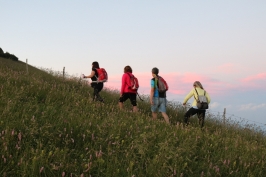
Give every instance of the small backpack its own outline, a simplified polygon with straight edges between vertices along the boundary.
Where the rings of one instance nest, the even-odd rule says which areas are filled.
[[[157,84],[158,88],[158,91],[162,93],[162,92],[166,92],[169,88],[167,82],[160,76],[158,76],[158,86]]]
[[[131,76],[128,72],[127,74],[129,75],[130,79],[130,84],[128,84],[130,89],[134,90],[138,90],[139,86],[138,80],[132,73]]]
[[[108,75],[105,69],[103,68],[96,68],[98,75],[99,76],[95,78],[97,78],[97,82],[107,82],[108,80]]]
[[[196,92],[198,96],[198,101],[195,96],[194,96],[197,102],[197,105],[198,109],[208,109],[208,103],[206,95],[205,97],[206,92],[204,89],[204,95],[198,95],[198,93],[195,87]]]

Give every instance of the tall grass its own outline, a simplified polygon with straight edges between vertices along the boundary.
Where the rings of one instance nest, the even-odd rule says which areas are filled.
[[[137,177],[152,176],[184,176],[263,176],[266,172],[265,166],[266,144],[266,139],[262,132],[229,123],[223,125],[219,116],[208,114],[205,126],[202,130],[198,125],[195,117],[191,119],[191,125],[183,128],[182,121],[185,109],[178,103],[169,103],[167,110],[172,125],[167,125],[160,116],[158,120],[152,120],[147,95],[144,102],[139,101],[140,113],[131,113],[131,105],[127,101],[123,111],[119,110],[117,105],[119,95],[118,91],[105,89],[101,94],[105,100],[105,104],[91,102],[92,89],[83,81],[77,78],[65,79],[58,73],[51,71],[45,71],[29,66],[29,74],[26,73],[25,64],[21,62],[16,62],[0,58],[0,146],[0,176],[113,176],[133,176]]]

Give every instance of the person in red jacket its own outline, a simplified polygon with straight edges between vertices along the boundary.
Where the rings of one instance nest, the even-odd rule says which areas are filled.
[[[136,95],[137,97],[137,90],[131,88],[131,82],[130,78],[131,78],[133,74],[132,73],[132,68],[129,66],[125,66],[124,71],[124,73],[122,77],[122,83],[121,88],[119,101],[119,105],[120,109],[123,109],[123,103],[128,99],[130,99],[131,103],[133,107],[133,112],[137,112],[138,111],[137,106]]]

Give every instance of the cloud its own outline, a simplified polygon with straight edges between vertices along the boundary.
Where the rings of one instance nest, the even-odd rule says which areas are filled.
[[[193,73],[187,73],[183,74],[179,73],[167,73],[162,76],[167,82],[169,86],[169,92],[173,93],[174,94],[185,94],[191,90],[192,89],[192,85],[194,81],[198,80],[203,84],[206,89],[207,87],[209,91],[210,89],[210,93],[219,92],[219,91],[223,85],[223,88],[225,84],[220,81],[209,78],[206,76],[201,75]],[[140,86],[140,90],[146,93],[146,94],[149,93],[150,89],[150,81],[152,78],[150,73],[137,73],[134,75],[138,78]],[[121,85],[121,81],[122,75],[112,75],[114,76],[109,77],[108,81],[105,85],[110,88],[111,87],[116,89],[120,89]]]
[[[266,73],[258,73],[260,74],[252,75],[242,79],[242,82],[246,83],[247,81],[247,83],[250,82],[262,81],[266,81]]]
[[[240,83],[242,84],[242,88],[246,90],[265,90],[266,86],[266,73],[257,73],[259,74],[249,76],[244,78],[240,79]]]
[[[214,102],[210,104],[210,108],[216,108],[220,107],[220,103],[216,102]]]
[[[189,72],[191,73],[182,73],[175,72],[171,73],[165,73],[161,75],[167,82],[169,86],[168,94],[173,94],[185,96],[193,87],[192,86],[193,82],[197,80],[201,82],[206,90],[210,93],[211,97],[215,95],[216,96],[220,97],[233,95],[237,93],[241,93],[252,90],[265,90],[266,86],[266,73],[260,73],[256,75],[252,75],[244,78],[240,78],[232,81],[224,80],[221,79],[212,75],[207,75],[195,73]],[[150,90],[150,81],[152,78],[151,73],[144,72],[142,73],[133,73],[138,78],[140,86],[139,93],[144,94],[149,94]],[[109,81],[104,85],[109,88],[120,90],[122,74],[120,75],[115,75],[109,76]]]
[[[248,111],[246,110],[251,111],[249,110],[255,111],[261,109],[265,109],[266,108],[266,104],[265,103],[259,104],[250,103],[248,104],[240,105],[238,110],[243,111]]]

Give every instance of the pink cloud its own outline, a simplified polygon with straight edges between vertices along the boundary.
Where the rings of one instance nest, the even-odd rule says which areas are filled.
[[[239,91],[245,91],[255,89],[265,89],[266,85],[266,73],[262,73],[252,76],[247,77],[242,79],[241,78],[237,80],[231,81],[220,80],[220,78],[214,78],[208,75],[199,74],[195,73],[166,73],[161,75],[167,82],[169,86],[169,90],[168,93],[178,95],[185,95],[193,88],[192,86],[193,82],[198,80],[202,83],[204,87],[211,95],[220,96],[233,94]],[[152,77],[150,73],[133,73],[138,78],[140,86],[139,93],[142,94],[149,94],[150,90],[150,81]],[[104,85],[109,88],[119,90],[121,85],[121,81],[122,75],[114,75],[109,77],[109,81]]]
[[[259,74],[246,77],[247,78],[242,79],[242,82],[248,82],[261,81],[265,81],[266,79],[266,73],[259,73]]]
[[[253,89],[260,90],[265,90],[266,86],[266,73],[260,73],[258,74],[249,76],[242,79],[240,81],[242,85],[245,90],[249,90]]]
[[[180,94],[184,95],[192,89],[193,82],[197,80],[201,82],[204,86],[210,93],[214,93],[218,94],[222,90],[221,86],[225,87],[225,84],[220,81],[216,80],[213,79],[206,76],[193,73],[187,73],[183,74],[179,73],[167,73],[162,75],[162,76],[167,82],[169,86],[169,92],[170,92],[174,94]],[[150,90],[150,81],[152,77],[150,73],[134,73],[134,75],[138,78],[140,86],[140,90],[139,88],[140,93],[145,94],[149,94]],[[121,83],[121,75],[114,75],[108,78],[109,81],[104,85],[107,87],[113,89],[120,89]]]

